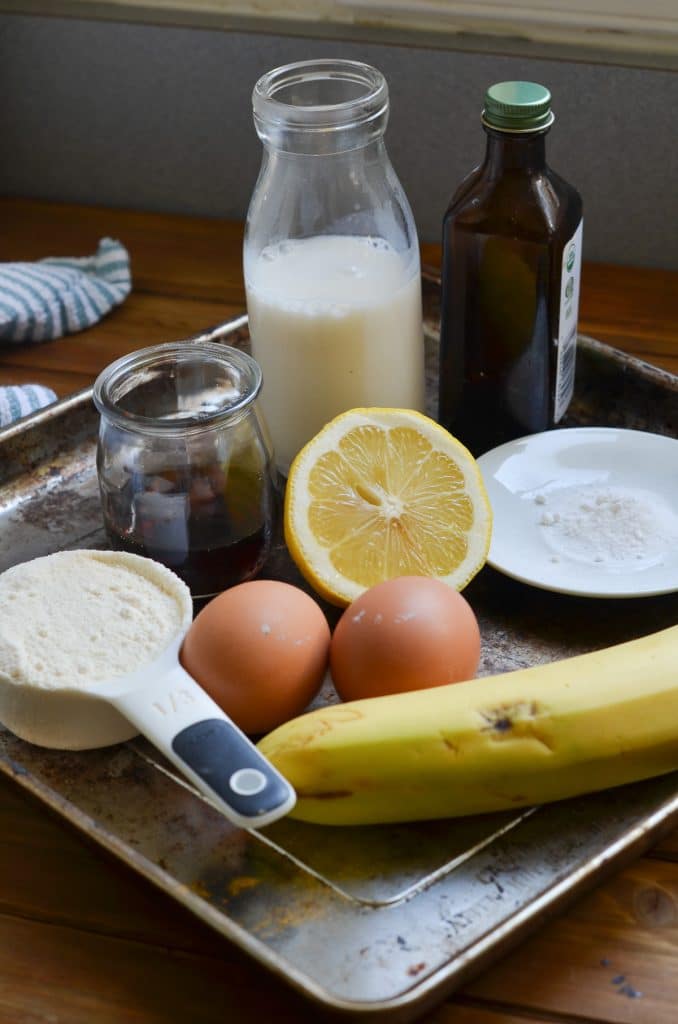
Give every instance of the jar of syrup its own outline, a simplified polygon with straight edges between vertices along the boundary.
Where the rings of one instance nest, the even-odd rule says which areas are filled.
[[[95,381],[93,397],[100,414],[97,466],[104,521],[112,548],[148,556],[166,565],[185,581],[195,599],[208,598],[254,575],[262,568],[270,547],[275,499],[272,453],[256,401],[263,380],[258,364],[244,352],[216,343],[176,342],[141,349],[110,364]]]
[[[439,421],[477,455],[503,442],[553,427],[563,417],[573,393],[582,244],[582,201],[576,190],[547,166],[545,150],[546,135],[553,122],[549,89],[532,82],[501,82],[488,89],[481,121],[487,136],[485,161],[460,184],[444,217],[439,396]]]

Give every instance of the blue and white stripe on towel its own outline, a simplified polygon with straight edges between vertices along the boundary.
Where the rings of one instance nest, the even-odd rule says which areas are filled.
[[[56,394],[50,389],[38,384],[28,384],[22,385],[0,386],[0,428],[45,406],[56,400]]]
[[[109,238],[100,240],[96,254],[83,258],[68,258],[52,257],[33,262],[0,263],[0,342],[18,343],[47,341],[91,326],[124,300],[131,290],[130,262],[128,252],[120,242]]]

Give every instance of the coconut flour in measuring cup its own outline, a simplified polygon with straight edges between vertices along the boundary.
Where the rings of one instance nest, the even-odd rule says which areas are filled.
[[[57,553],[12,567],[0,576],[0,722],[22,739],[44,747],[74,750],[100,747],[122,742],[141,732],[231,821],[244,827],[262,827],[289,811],[296,801],[293,789],[179,663],[179,652],[192,621],[192,602],[189,588],[165,566],[132,553],[82,550]]]
[[[121,742],[137,734],[138,730],[112,707],[96,700],[96,682],[123,675],[154,659],[180,630],[186,632],[192,620],[192,603],[188,588],[170,571],[154,561],[112,552],[82,550],[57,553],[17,565],[0,575],[0,721],[20,737],[38,745],[71,750],[93,748]]]

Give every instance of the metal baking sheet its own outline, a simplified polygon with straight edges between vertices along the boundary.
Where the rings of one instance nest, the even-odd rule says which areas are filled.
[[[369,827],[331,828],[284,820],[258,833],[233,828],[142,739],[103,750],[73,753],[41,750],[0,729],[0,769],[314,1002],[352,1016],[410,1020],[482,968],[577,893],[653,843],[678,823],[678,774],[558,804],[465,819]],[[88,389],[0,432],[0,568],[65,547],[105,547],[94,462],[98,420]],[[593,616],[591,599],[539,592],[485,568],[465,591],[479,617],[483,639],[482,674],[508,670],[582,652],[647,633],[678,621],[678,595],[597,603]],[[576,392],[567,423],[626,426],[675,435],[678,379],[588,339],[580,338]],[[435,275],[424,274],[430,412],[434,414],[438,282]],[[305,587],[279,538],[263,573]],[[247,320],[241,318],[208,333],[231,344],[247,346]],[[337,699],[328,679],[315,704]],[[331,622],[339,612],[325,605]]]

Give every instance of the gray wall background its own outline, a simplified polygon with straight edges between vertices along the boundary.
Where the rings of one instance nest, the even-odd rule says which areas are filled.
[[[258,75],[280,64],[321,55],[363,59],[384,71],[391,91],[391,117],[387,134],[389,153],[412,205],[422,241],[438,241],[442,215],[455,185],[482,157],[485,141],[478,117],[484,91],[491,82],[513,78],[532,79],[550,86],[557,119],[548,141],[549,163],[580,190],[585,204],[585,259],[678,270],[676,111],[678,107],[678,76],[670,71],[361,43],[170,27],[6,15],[0,17],[0,190],[2,194],[230,218],[243,218],[258,171],[261,149],[252,124],[250,94]]]

